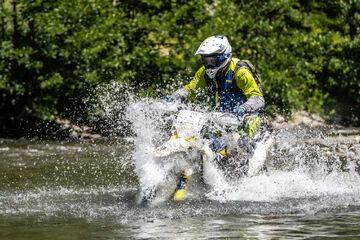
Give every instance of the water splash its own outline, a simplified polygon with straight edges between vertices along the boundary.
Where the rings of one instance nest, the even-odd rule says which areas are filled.
[[[105,106],[102,111],[105,117],[109,115],[109,131],[125,132],[122,127],[129,128],[133,134],[125,139],[76,142],[46,142],[22,140],[0,140],[0,165],[2,172],[0,188],[0,215],[22,215],[69,216],[96,218],[114,216],[125,222],[130,221],[189,217],[220,216],[236,216],[247,214],[315,213],[342,208],[360,207],[359,151],[359,131],[301,128],[272,130],[274,141],[267,163],[267,171],[255,176],[226,181],[221,172],[211,164],[206,176],[208,185],[203,186],[194,178],[190,179],[196,186],[189,186],[187,198],[184,202],[165,201],[149,208],[142,208],[134,203],[140,186],[145,189],[161,183],[174,175],[168,171],[173,167],[180,166],[183,159],[158,165],[152,157],[153,149],[169,139],[171,122],[175,119],[175,115],[156,100],[147,98],[139,99],[129,94],[124,102],[114,94],[106,93],[98,106]],[[184,109],[206,111],[193,105],[179,104]],[[116,93],[121,86],[114,84],[111,91]],[[121,110],[126,112],[120,116],[117,112]]]
[[[155,101],[151,99],[145,99],[138,101],[133,100],[127,110],[127,118],[132,124],[132,129],[135,135],[133,139],[135,148],[133,154],[136,173],[139,179],[140,187],[145,195],[149,193],[145,191],[150,191],[164,182],[168,175],[167,168],[158,164],[153,157],[153,153],[157,145],[170,137],[168,129],[170,124],[167,124],[173,120],[175,116],[163,114],[168,112],[165,105],[160,105]]]
[[[295,129],[283,129],[275,131],[272,134],[277,141],[271,150],[271,156],[268,160],[267,165],[267,171],[257,176],[251,177],[245,177],[233,183],[231,187],[220,189],[214,189],[206,195],[211,199],[222,201],[257,201],[272,202],[281,201],[285,199],[308,199],[321,198],[325,200],[319,208],[325,208],[328,206],[359,205],[360,201],[356,200],[360,195],[360,177],[357,170],[359,162],[358,159],[352,159],[350,153],[346,159],[341,160],[336,149],[339,143],[325,134],[323,130],[315,130],[299,128]],[[314,138],[321,141],[327,147],[319,145],[319,141],[313,141]],[[334,149],[329,153],[328,148]]]
[[[292,129],[281,129],[275,130],[271,133],[275,141],[270,150],[270,156],[267,160],[267,171],[252,177],[244,177],[240,179],[229,181],[213,166],[209,165],[209,170],[204,177],[210,185],[204,195],[207,199],[222,202],[237,201],[272,202],[281,201],[285,199],[301,199],[326,198],[328,202],[323,205],[335,206],[343,204],[345,196],[349,197],[344,201],[350,204],[359,205],[359,201],[353,201],[360,196],[360,178],[358,172],[359,159],[352,159],[348,156],[344,161],[337,150],[339,144],[331,136],[329,129],[317,129],[296,128]],[[171,115],[164,117],[164,109],[154,110],[155,99],[143,99],[131,102],[127,112],[128,118],[132,124],[132,128],[136,135],[134,139],[135,150],[133,156],[140,185],[151,186],[162,183],[166,178],[167,174],[166,169],[158,166],[152,158],[152,151],[162,142],[166,141],[169,137],[166,127],[175,118]],[[321,143],[315,140],[322,139]],[[182,106],[189,108],[194,106]],[[346,144],[341,147],[346,147]]]

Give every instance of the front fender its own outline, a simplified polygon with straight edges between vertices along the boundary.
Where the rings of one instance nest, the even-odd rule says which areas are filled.
[[[173,154],[183,152],[188,152],[189,148],[197,147],[197,143],[193,140],[188,140],[181,138],[177,138],[175,139],[171,139],[163,144],[159,147],[155,149],[154,154],[155,157],[161,158],[169,156]]]

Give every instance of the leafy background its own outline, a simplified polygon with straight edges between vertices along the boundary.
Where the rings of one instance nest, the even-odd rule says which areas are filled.
[[[31,123],[51,121],[55,116],[78,123],[90,124],[94,119],[87,109],[91,101],[85,101],[96,94],[97,86],[116,81],[140,96],[157,97],[170,92],[189,81],[200,65],[199,57],[193,54],[201,42],[208,36],[219,34],[227,36],[233,48],[233,55],[239,58],[251,60],[261,74],[268,114],[272,115],[280,113],[289,116],[296,110],[304,110],[321,115],[326,119],[356,126],[360,125],[360,74],[359,70],[360,48],[360,0],[317,1],[313,0],[270,0],[266,1],[204,0],[189,1],[181,0],[122,0],[0,0],[0,44],[0,136],[11,137],[24,136],[37,126]]]

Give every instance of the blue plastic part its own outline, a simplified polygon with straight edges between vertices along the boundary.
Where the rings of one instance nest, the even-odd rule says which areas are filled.
[[[242,118],[245,114],[247,110],[245,107],[240,106],[234,109],[234,114],[238,117]]]
[[[169,96],[163,96],[162,99],[163,100],[169,103],[170,102],[171,102],[175,101],[175,97],[171,95],[167,95]]]
[[[223,139],[217,137],[211,134],[208,133],[203,136],[206,138],[212,140],[209,146],[213,151],[217,153],[220,152],[226,148],[226,144],[225,144]]]

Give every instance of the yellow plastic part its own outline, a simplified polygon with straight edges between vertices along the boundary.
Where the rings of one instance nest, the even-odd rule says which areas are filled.
[[[257,129],[260,127],[261,123],[261,118],[257,115],[253,114],[255,115],[251,115],[249,119],[246,121],[245,130],[248,135],[249,138],[252,138]]]
[[[204,153],[205,159],[207,162],[208,158],[208,155],[205,149],[202,149],[203,154]]]
[[[198,143],[196,141],[196,137],[194,136],[190,136],[192,137],[184,138],[183,138],[184,140],[190,142],[193,146],[194,147],[198,147]],[[170,140],[179,139],[180,137],[176,134],[172,136],[171,135]]]
[[[177,134],[176,134],[172,136],[171,135],[170,140],[178,139],[179,138]]]
[[[186,185],[184,189],[176,189],[175,192],[174,196],[174,200],[183,200],[185,196],[186,191],[188,186],[189,181],[191,176],[186,175],[183,173],[182,172],[182,176],[186,178],[187,180],[187,181]]]
[[[225,148],[219,152],[220,154],[225,155],[226,153],[226,149]]]

